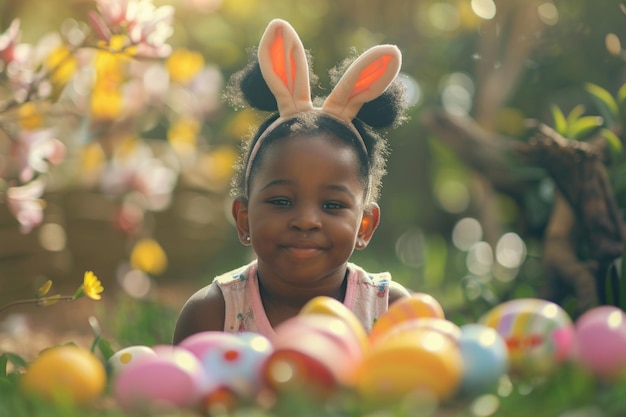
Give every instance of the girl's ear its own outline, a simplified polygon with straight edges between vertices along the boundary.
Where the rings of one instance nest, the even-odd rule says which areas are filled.
[[[231,211],[235,224],[240,242],[245,246],[250,246],[250,237],[248,223],[248,218],[247,199],[243,197],[239,197],[234,200],[232,204]]]
[[[380,222],[380,207],[375,203],[370,203],[369,207],[365,211],[362,218],[357,238],[357,242],[356,249],[363,249],[367,246]]]

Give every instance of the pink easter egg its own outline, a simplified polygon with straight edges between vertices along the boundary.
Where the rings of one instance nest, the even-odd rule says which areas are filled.
[[[484,324],[496,330],[503,338],[507,346],[509,357],[509,371],[513,374],[536,376],[549,374],[558,366],[570,358],[574,336],[574,325],[568,314],[558,304],[545,300],[533,298],[526,298],[507,301],[498,305],[489,311],[479,320],[479,324]]]
[[[587,311],[578,318],[575,323],[575,344],[577,351],[577,361],[592,372],[603,378],[612,379],[619,377],[626,372],[626,313],[617,307],[607,305],[593,308]]]
[[[182,348],[176,347],[159,346],[154,348],[156,356],[147,356],[141,360],[120,370],[113,382],[113,396],[123,409],[140,409],[156,404],[174,407],[190,407],[199,399],[199,390],[203,383],[204,375],[200,361],[190,352]]]
[[[198,359],[202,359],[202,358],[206,352],[222,344],[235,343],[238,339],[237,334],[219,331],[207,331],[194,334],[187,337],[177,345],[193,353]]]

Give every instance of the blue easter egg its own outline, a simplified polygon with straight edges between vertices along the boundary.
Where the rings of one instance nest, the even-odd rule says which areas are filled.
[[[458,343],[463,362],[463,369],[460,392],[467,395],[475,395],[487,392],[495,387],[498,381],[508,371],[508,348],[502,336],[493,328],[480,324],[467,324],[460,327],[460,335]]]

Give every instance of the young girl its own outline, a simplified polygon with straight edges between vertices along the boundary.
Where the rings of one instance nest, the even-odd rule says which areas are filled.
[[[261,110],[278,111],[263,124],[247,146],[233,182],[235,199],[232,206],[232,212],[241,244],[252,247],[257,259],[249,264],[215,278],[212,283],[194,294],[185,304],[177,321],[173,340],[175,344],[194,333],[211,330],[232,332],[253,331],[272,337],[276,326],[299,313],[304,304],[316,296],[329,296],[341,301],[356,314],[368,331],[390,303],[409,294],[407,290],[392,281],[388,273],[372,274],[349,262],[352,253],[367,246],[379,223],[380,209],[376,203],[385,169],[386,141],[371,128],[395,126],[404,118],[404,90],[396,77],[400,68],[401,54],[394,45],[382,45],[369,49],[351,64],[320,107],[315,107],[311,99],[306,53],[296,32],[287,22],[278,19],[270,22],[260,42],[256,61],[233,77],[231,87],[235,86],[249,105]]]

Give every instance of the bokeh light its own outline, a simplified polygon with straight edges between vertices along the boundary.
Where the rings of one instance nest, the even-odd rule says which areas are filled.
[[[441,182],[435,189],[435,195],[442,208],[448,212],[453,214],[460,213],[466,210],[470,203],[470,194],[466,185],[460,181],[449,179]]]
[[[65,249],[67,238],[65,229],[60,224],[54,223],[44,223],[39,230],[39,242],[43,249],[53,252],[59,252]]]
[[[479,221],[474,218],[467,217],[459,220],[455,225],[452,232],[452,242],[459,250],[466,251],[470,249],[473,245],[482,239],[483,235],[483,230]]]
[[[427,18],[430,25],[435,29],[444,32],[451,32],[456,30],[460,27],[461,19],[458,10],[453,5],[446,2],[440,1],[441,2],[436,2],[430,5],[427,10]]]
[[[423,232],[419,229],[411,229],[402,234],[396,241],[395,249],[398,259],[405,265],[413,267],[419,267],[424,264],[425,256],[425,238]]]
[[[445,76],[440,84],[442,105],[450,113],[458,115],[467,115],[472,108],[473,98],[475,87],[474,83],[470,76],[464,73],[457,72]]]
[[[526,258],[526,246],[522,238],[517,233],[506,233],[501,236],[496,245],[495,253],[497,262],[503,266],[512,269],[519,268]]]
[[[489,274],[494,262],[494,257],[492,247],[486,242],[482,241],[474,244],[468,251],[466,259],[466,264],[467,268],[471,273],[479,276]]]
[[[557,7],[551,2],[545,2],[538,6],[538,13],[539,17],[544,24],[548,25],[553,26],[557,24],[559,20],[559,15]]]
[[[494,18],[496,14],[496,6],[493,0],[471,0],[471,7],[473,12],[479,17],[486,20],[489,20]]]

